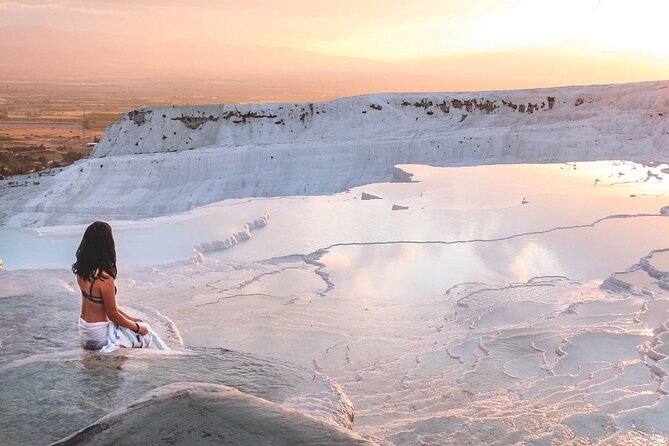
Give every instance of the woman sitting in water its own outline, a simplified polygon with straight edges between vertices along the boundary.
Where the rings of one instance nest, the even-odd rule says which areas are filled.
[[[72,270],[76,275],[82,296],[81,314],[79,320],[79,332],[82,345],[85,349],[95,350],[112,351],[119,347],[168,349],[162,340],[151,330],[150,326],[140,319],[129,316],[117,306],[115,280],[117,275],[115,245],[110,225],[99,221],[91,224],[86,230],[76,253],[76,261],[72,266]]]

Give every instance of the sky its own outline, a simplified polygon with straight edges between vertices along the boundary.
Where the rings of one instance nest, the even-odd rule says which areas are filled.
[[[407,0],[339,0],[335,1],[299,0],[266,1],[262,0],[141,0],[88,1],[78,0],[0,0],[0,27],[33,25],[44,26],[64,31],[102,33],[140,40],[208,42],[214,44],[255,45],[290,48],[334,56],[344,56],[398,63],[425,59],[487,54],[486,67],[496,57],[503,58],[514,52],[550,52],[565,58],[565,63],[575,63],[569,53],[590,54],[600,67],[602,59],[616,59],[617,66],[624,67],[625,63],[644,65],[643,74],[636,74],[622,80],[664,79],[668,77],[669,49],[664,31],[669,13],[669,1],[663,0]],[[598,76],[583,78],[584,83],[597,82]],[[604,73],[601,82],[610,81]]]

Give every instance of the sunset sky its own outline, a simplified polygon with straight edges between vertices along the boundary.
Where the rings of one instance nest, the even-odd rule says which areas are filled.
[[[553,80],[546,79],[546,83],[589,83],[663,79],[669,77],[669,47],[665,33],[669,2],[661,0],[481,0],[473,1],[423,0],[349,0],[327,1],[300,0],[280,1],[246,0],[191,0],[96,1],[68,0],[38,1],[0,1],[0,27],[41,26],[69,32],[99,33],[154,41],[205,42],[209,44],[256,45],[271,47],[285,47],[333,56],[345,56],[397,63],[415,59],[487,55],[479,64],[489,68],[492,60],[516,53],[523,54],[523,64],[532,60],[534,54],[553,54],[564,61],[561,66],[579,63],[581,72],[586,72],[582,64],[592,63],[592,73],[582,78],[574,76]],[[606,74],[630,69],[633,74],[614,76]],[[528,79],[528,86],[541,85],[537,79]],[[611,61],[611,67],[602,69],[604,61]],[[490,83],[482,82],[480,87],[488,89]]]

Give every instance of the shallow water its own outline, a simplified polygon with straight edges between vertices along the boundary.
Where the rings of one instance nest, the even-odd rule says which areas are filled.
[[[51,359],[45,357],[16,366],[0,368],[0,378],[11,386],[5,386],[0,394],[3,444],[44,444],[61,438],[83,427],[115,409],[132,402],[151,389],[175,382],[204,382],[228,385],[246,393],[340,423],[350,424],[348,409],[327,380],[304,368],[281,362],[230,351],[192,350],[186,353],[168,355],[139,351],[131,351],[111,356],[105,356],[93,353],[83,354],[77,351]],[[30,419],[30,427],[26,426],[25,419]]]
[[[222,349],[183,348],[178,331],[170,331],[173,324],[158,313],[131,307],[129,311],[140,316],[154,327],[173,350],[166,352],[147,350],[123,350],[107,355],[81,350],[76,327],[80,300],[62,272],[12,271],[2,278],[16,284],[16,290],[5,288],[0,296],[0,379],[4,384],[0,393],[0,443],[33,445],[49,443],[67,435],[119,407],[130,403],[151,389],[174,382],[204,382],[229,385],[245,393],[330,420],[348,428],[353,418],[351,404],[335,383],[310,369],[285,362]],[[26,289],[31,289],[31,294],[24,294]]]
[[[356,408],[355,431],[395,444],[553,444],[662,444],[669,441],[666,373],[669,338],[669,254],[660,250],[669,246],[669,221],[659,210],[669,204],[666,165],[644,166],[624,161],[535,166],[519,165],[443,168],[403,166],[417,182],[369,185],[329,197],[294,197],[224,202],[173,218],[115,223],[120,258],[119,301],[134,309],[156,311],[174,321],[188,350],[228,348],[253,355],[202,350],[200,359],[142,357],[134,352],[122,366],[122,384],[113,384],[95,407],[78,410],[84,424],[115,405],[130,402],[130,391],[111,397],[112,388],[144,392],[154,385],[133,376],[142,367],[159,370],[161,384],[183,375],[193,380],[219,382],[257,393],[254,384],[215,365],[251,361],[264,373],[256,382],[279,380],[287,391],[280,397],[262,394],[269,400],[285,400],[286,394],[311,394],[303,379],[313,368],[336,380]],[[8,268],[0,272],[1,374],[32,397],[17,407],[26,412],[46,404],[33,393],[31,376],[59,375],[71,381],[82,380],[84,358],[20,362],[34,355],[76,350],[75,320],[78,302],[63,254],[50,252],[68,243],[76,248],[83,226],[19,232],[0,228],[0,240],[30,240],[33,246],[24,257],[1,254]],[[193,245],[223,239],[267,211],[271,222],[231,249],[206,252],[200,262],[193,257]],[[332,417],[337,391],[327,389],[302,409]],[[55,343],[29,326],[34,308],[46,301],[49,310],[34,320],[47,331],[58,335]],[[383,199],[360,200],[363,191]],[[71,405],[81,404],[83,397],[72,396]],[[331,409],[317,409],[319,398]],[[0,390],[0,397],[9,401],[10,393]],[[58,270],[43,269],[63,261]],[[393,204],[409,207],[393,212]],[[9,432],[4,420],[0,432]]]
[[[216,204],[207,209],[203,209],[171,218],[159,218],[136,222],[110,222],[113,226],[118,259],[119,263],[130,266],[162,264],[185,259],[194,256],[194,246],[203,242],[221,239],[239,231],[244,223],[253,220],[263,214],[254,215],[254,208],[241,208],[233,213],[228,212],[216,212]],[[74,254],[80,242],[85,226],[69,226],[36,229],[18,228],[0,228],[0,257],[4,259],[5,269],[48,268],[59,268],[74,262]],[[235,203],[227,203],[226,211],[230,208],[235,209]],[[246,204],[249,200],[239,200],[239,204]]]
[[[195,245],[223,239],[241,230],[243,225],[268,213],[272,216],[269,227],[253,231],[254,243],[241,243],[233,249],[209,253],[212,258],[242,262],[248,262],[296,254],[307,254],[332,244],[392,241],[466,241],[476,239],[497,239],[535,231],[544,231],[560,226],[586,225],[611,214],[658,214],[666,202],[667,188],[663,182],[647,175],[649,171],[664,179],[663,164],[648,168],[634,163],[616,161],[568,164],[530,165],[509,165],[439,168],[415,165],[402,166],[412,172],[414,182],[373,184],[330,196],[228,200],[193,210],[189,213],[134,222],[113,222],[119,264],[123,266],[158,265],[193,258]],[[85,225],[33,229],[17,228],[0,228],[0,254],[6,269],[59,268],[71,263]],[[363,191],[384,198],[379,200],[360,200]],[[393,203],[409,207],[404,211],[392,211]]]

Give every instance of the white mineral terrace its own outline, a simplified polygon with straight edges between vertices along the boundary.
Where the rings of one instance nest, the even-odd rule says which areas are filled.
[[[216,444],[224,439],[251,444],[280,430],[290,442],[321,438],[323,444],[601,444],[667,444],[669,436],[669,168],[667,83],[449,95],[377,95],[317,104],[235,106],[139,110],[109,129],[94,157],[49,176],[15,179],[0,190],[0,259],[0,380],[11,385],[0,387],[0,438],[11,444],[44,444],[75,434],[70,440],[110,444],[162,411],[176,415],[138,435],[163,432],[168,441],[181,441],[188,428],[206,433],[195,444]],[[174,348],[169,355],[135,351],[105,357],[80,351],[76,330],[80,296],[69,267],[86,224],[95,219],[111,221],[116,241],[119,267],[118,298],[121,305],[151,321]],[[221,423],[209,431],[192,406],[216,414]],[[235,406],[247,413],[246,424],[233,432]],[[96,394],[77,389],[96,379],[105,383]]]

